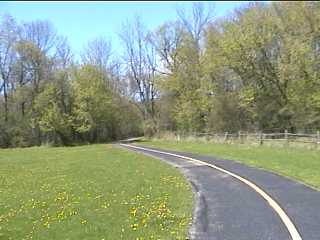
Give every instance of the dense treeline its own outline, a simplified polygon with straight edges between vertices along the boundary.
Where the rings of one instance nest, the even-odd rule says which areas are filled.
[[[161,86],[165,93],[163,101],[167,101],[170,107],[164,108],[164,116],[171,115],[170,119],[165,119],[166,126],[189,131],[219,131],[258,130],[268,131],[274,129],[280,130],[303,131],[311,129],[319,129],[320,123],[320,2],[274,2],[270,4],[254,3],[235,11],[233,15],[226,18],[206,23],[206,14],[195,11],[190,25],[183,21],[186,27],[179,31],[179,24],[168,24],[159,29],[156,37],[168,74],[162,78]],[[171,46],[175,46],[170,52],[166,52]]]
[[[146,30],[139,17],[125,24],[119,36],[124,48],[123,54],[117,58],[112,52],[110,42],[100,37],[88,43],[79,61],[72,55],[66,39],[58,35],[48,21],[37,21],[19,24],[11,17],[6,15],[2,16],[0,27],[0,145],[5,147],[10,146],[26,146],[50,143],[67,145],[79,142],[103,142],[145,133],[149,135],[162,130],[193,132],[198,131],[222,131],[288,129],[294,132],[320,129],[320,2],[274,2],[269,4],[253,3],[234,11],[232,15],[225,18],[215,19],[214,12],[202,3],[195,4],[189,17],[182,9],[178,10],[176,21],[166,23],[151,31]]]
[[[117,73],[119,65],[114,59],[110,59],[110,45],[106,40],[99,38],[89,43],[82,55],[80,64],[75,62],[66,39],[57,35],[52,25],[46,21],[35,21],[18,25],[12,17],[4,15],[0,27],[0,67],[1,75],[0,90],[1,94],[0,139],[0,146],[29,146],[50,143],[62,145],[67,145],[84,142],[103,142],[117,139],[141,133],[141,118],[137,108],[124,94],[119,87],[124,83]]]

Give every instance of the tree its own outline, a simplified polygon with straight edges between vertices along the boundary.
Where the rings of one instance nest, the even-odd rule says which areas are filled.
[[[100,68],[101,71],[105,71],[108,70],[111,58],[112,53],[111,50],[111,42],[101,37],[93,40],[89,42],[88,43],[84,50],[84,51],[81,56],[82,58],[82,62],[85,64],[91,64],[96,66]]]
[[[295,131],[299,125],[296,121],[298,116],[302,117],[301,113],[306,116],[302,106],[297,102],[310,105],[306,102],[308,98],[306,92],[311,93],[313,88],[317,85],[315,76],[319,75],[315,67],[317,60],[313,47],[316,31],[313,27],[318,20],[315,4],[293,3],[279,3],[267,4],[255,3],[236,11],[234,17],[211,27],[208,37],[208,52],[211,56],[209,61],[213,62],[210,75],[217,79],[217,75],[224,76],[224,72],[231,72],[235,79],[233,83],[240,97],[240,105],[246,107],[247,113],[251,113],[251,121],[255,122],[258,129],[286,128]],[[307,120],[300,118],[301,123]],[[314,112],[308,108],[309,113]]]
[[[9,111],[8,106],[8,97],[10,86],[10,81],[13,69],[12,67],[16,58],[16,55],[14,51],[14,45],[18,38],[19,29],[16,23],[12,17],[8,15],[4,15],[1,20],[0,27],[0,85],[0,93],[3,93],[4,101],[4,119],[6,123],[8,120],[8,115]]]
[[[120,62],[113,56],[111,42],[106,39],[102,37],[100,37],[88,42],[86,47],[81,55],[82,63],[96,66],[97,67],[108,76],[107,78],[109,87],[116,91],[120,91],[121,80],[119,71],[120,67]]]
[[[126,72],[126,76],[128,79],[130,88],[131,96],[135,101],[140,102],[137,104],[143,115],[145,120],[150,119],[155,126],[155,102],[157,94],[155,87],[156,63],[156,57],[154,48],[147,39],[147,33],[139,18],[135,18],[133,25],[128,23],[123,26],[123,32],[119,35],[125,47],[125,52],[124,56]]]
[[[74,100],[73,117],[74,115],[74,127],[77,132],[85,136],[87,136],[90,142],[112,139],[113,137],[112,121],[115,111],[112,100],[112,93],[110,89],[106,84],[106,76],[99,69],[94,66],[89,65],[85,65],[80,69],[75,71],[72,83],[72,88]],[[104,134],[103,131],[111,131],[107,134]]]
[[[168,23],[160,27],[153,35],[151,40],[162,62],[162,68],[160,72],[165,74],[161,77],[160,89],[167,94],[161,96],[169,97],[172,99],[171,104],[173,105],[167,107],[169,112],[168,115],[172,115],[176,122],[175,126],[180,130],[187,131],[201,131],[206,126],[206,115],[208,111],[208,98],[207,94],[208,90],[208,86],[204,80],[203,71],[202,55],[203,49],[202,43],[204,39],[204,31],[211,18],[210,12],[205,12],[203,4],[199,3],[193,5],[192,17],[188,17],[182,9],[178,10],[179,20],[174,23]]]
[[[35,104],[34,108],[37,113],[37,116],[35,120],[39,123],[40,130],[47,134],[47,141],[55,143],[61,143],[64,145],[70,144],[72,137],[72,116],[68,113],[65,112],[65,107],[61,101],[61,97],[60,95],[62,92],[53,84],[48,84],[44,90],[37,96],[35,100]]]
[[[320,4],[316,2],[278,3],[263,3],[258,2],[247,4],[236,10],[230,16],[213,20],[211,9],[204,3],[195,3],[189,15],[182,9],[177,10],[177,19],[165,23],[152,31],[146,30],[138,16],[133,22],[124,24],[120,37],[124,49],[123,56],[118,56],[112,51],[110,42],[103,37],[92,39],[83,50],[80,63],[76,62],[66,38],[59,36],[49,21],[36,21],[19,24],[10,16],[4,16],[0,24],[0,109],[2,113],[0,117],[0,146],[26,146],[37,145],[47,142],[64,145],[79,142],[103,142],[141,134],[143,128],[145,135],[151,135],[160,130],[178,130],[186,132],[255,130],[276,131],[287,129],[294,131],[314,131],[320,127],[320,70]]]
[[[39,50],[45,54],[48,54],[51,49],[56,45],[58,38],[56,31],[51,23],[48,21],[36,20],[38,21],[34,21],[23,23],[22,26],[22,30],[19,37],[25,41],[32,42]]]

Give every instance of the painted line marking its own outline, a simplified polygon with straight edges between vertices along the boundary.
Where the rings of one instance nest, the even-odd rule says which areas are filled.
[[[302,240],[302,238],[299,233],[297,229],[292,221],[289,217],[276,201],[271,198],[268,194],[255,184],[252,182],[234,173],[224,169],[215,165],[204,162],[193,158],[171,153],[166,152],[152,149],[125,144],[119,144],[126,147],[157,153],[158,153],[175,157],[180,158],[187,160],[210,167],[227,174],[237,179],[250,187],[268,202],[268,203],[278,215],[286,227],[292,239],[293,240]]]

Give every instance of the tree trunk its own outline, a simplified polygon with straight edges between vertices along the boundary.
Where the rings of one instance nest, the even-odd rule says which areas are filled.
[[[8,98],[7,89],[7,85],[5,81],[4,83],[4,89],[3,87],[4,91],[4,100],[5,116],[5,122],[8,122]]]

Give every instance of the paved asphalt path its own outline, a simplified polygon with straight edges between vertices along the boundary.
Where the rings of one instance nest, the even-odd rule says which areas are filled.
[[[190,238],[198,240],[286,240],[292,239],[286,227],[274,210],[269,205],[264,199],[248,186],[231,176],[204,165],[192,163],[186,160],[168,155],[130,148],[132,150],[140,152],[163,160],[173,165],[181,170],[193,186],[196,202],[193,215],[193,224],[190,230]],[[243,165],[230,160],[219,159],[214,157],[202,156],[195,154],[164,150],[147,147],[146,148],[163,151],[184,156],[191,157],[220,167],[237,174],[251,181],[261,188],[277,202],[290,218],[299,232],[303,240],[320,240],[320,192],[310,188],[300,183],[293,181],[270,172]]]

